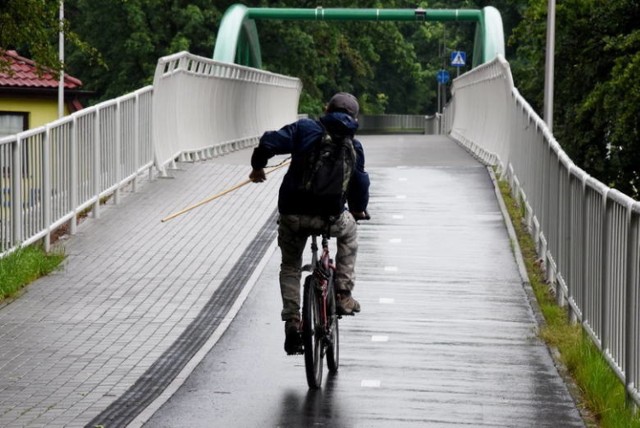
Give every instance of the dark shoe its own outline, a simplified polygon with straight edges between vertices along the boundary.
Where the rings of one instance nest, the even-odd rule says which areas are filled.
[[[360,312],[361,308],[359,302],[350,295],[346,294],[338,293],[337,296],[337,313],[340,315],[353,315],[356,313]]]
[[[290,319],[285,322],[285,340],[284,349],[288,355],[302,354],[303,352],[302,341],[300,329],[300,321],[297,319]]]

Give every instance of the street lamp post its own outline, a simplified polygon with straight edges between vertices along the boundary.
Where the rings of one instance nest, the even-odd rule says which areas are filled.
[[[64,0],[60,0],[59,11],[59,26],[60,24],[59,33],[59,60],[61,64],[64,64]],[[58,118],[62,118],[64,115],[64,70],[62,66],[60,70],[58,92]]]
[[[544,107],[543,118],[551,132],[553,128],[553,106],[554,84],[554,66],[555,44],[555,12],[556,0],[548,0],[547,32],[546,49],[545,74],[544,101]]]

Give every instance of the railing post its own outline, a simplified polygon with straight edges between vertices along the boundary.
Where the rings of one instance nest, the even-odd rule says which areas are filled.
[[[93,167],[94,177],[94,192],[96,200],[94,204],[93,211],[94,220],[100,217],[100,192],[101,182],[100,159],[100,110],[96,108],[95,115],[95,123],[94,154],[93,159],[94,163]]]
[[[609,227],[609,213],[611,205],[611,201],[607,191],[603,196],[603,202],[602,206],[603,210],[602,232],[602,260],[603,262],[601,276],[601,322],[602,320],[600,340],[601,339],[601,352],[606,355],[609,348],[608,328],[609,324],[609,299],[610,301],[609,291],[610,285],[608,280],[610,268],[609,255],[611,251]]]
[[[638,356],[636,352],[639,331],[638,326],[635,320],[639,309],[637,305],[638,301],[638,288],[640,285],[640,272],[638,272],[638,247],[640,244],[638,241],[640,218],[640,208],[636,212],[632,206],[629,210],[628,219],[629,225],[628,229],[627,250],[626,293],[625,344],[625,360],[626,364],[625,377],[626,404],[633,414],[637,414],[637,404],[633,398],[631,391],[638,387],[633,383],[636,376]]]
[[[12,198],[12,216],[13,238],[12,246],[16,246],[23,241],[22,234],[22,198],[21,179],[22,175],[21,168],[21,149],[22,141],[20,137],[18,136],[14,145],[13,146],[13,171],[12,169],[13,180],[11,192]]]
[[[538,237],[540,249],[540,253],[545,273],[545,278],[548,283],[551,283],[550,272],[552,268],[548,258],[547,252],[551,244],[550,240],[553,239],[549,227],[549,203],[550,183],[549,175],[550,167],[550,156],[549,154],[550,148],[547,144],[547,150],[541,150],[543,166],[542,167],[542,172],[539,203],[542,205],[539,212],[540,216],[538,220],[540,227],[541,233],[544,239]],[[538,123],[536,136],[538,136],[541,131]],[[556,295],[558,294],[554,284],[552,284],[556,290]],[[540,138],[544,141],[543,137]]]
[[[555,283],[556,293],[556,304],[560,307],[566,306],[565,291],[559,278],[558,273],[564,262],[561,241],[563,237],[564,228],[562,227],[563,217],[561,218],[559,214],[565,214],[561,208],[562,203],[561,174],[561,163],[559,155],[555,160],[556,164],[554,177],[556,194],[555,197],[556,204],[555,209],[557,215],[554,222],[555,230],[551,232],[553,243],[551,246],[556,253],[554,263],[551,270],[554,270],[548,275],[551,281]],[[549,143],[550,162],[554,160],[553,153],[553,149]]]
[[[574,239],[574,221],[576,220],[574,216],[574,203],[572,195],[573,191],[573,185],[574,179],[570,168],[567,168],[567,183],[569,191],[567,209],[567,220],[565,226],[567,228],[566,232],[567,240],[565,244],[567,249],[566,253],[567,257],[566,271],[568,276],[565,280],[567,284],[568,298],[573,297],[575,303],[575,294],[572,295],[571,290],[575,293],[575,288],[578,284],[578,280],[574,274],[577,270],[573,267],[575,262],[573,253],[575,240]],[[568,305],[568,320],[571,325],[575,325],[577,322],[577,314],[572,305]],[[579,309],[583,310],[583,306]]]
[[[46,252],[50,251],[51,243],[51,199],[52,195],[51,176],[51,130],[50,125],[46,125],[43,143],[43,157],[42,161],[43,171],[43,193],[42,197],[43,209],[43,215],[44,225],[47,229],[47,233],[44,237],[44,249]]]
[[[558,287],[563,289],[563,293],[566,289],[566,296],[563,297],[561,306],[568,306],[569,316],[571,319],[571,305],[567,305],[565,299],[568,300],[571,296],[568,282],[571,280],[571,272],[572,266],[568,248],[569,248],[571,237],[571,210],[572,204],[569,168],[566,168],[566,178],[562,180],[564,166],[559,155],[558,157],[558,184],[564,184],[564,187],[559,188],[557,196],[557,209],[559,214],[558,225],[558,229],[557,250],[559,254],[557,257],[560,261],[556,260],[556,265],[559,272],[561,267],[564,275],[560,276],[562,281],[558,280]],[[568,190],[565,195],[564,189]],[[564,283],[564,288],[561,284]]]
[[[140,116],[139,112],[140,108],[140,100],[139,95],[136,91],[134,105],[134,148],[133,146],[134,152],[134,168],[133,168],[136,173],[132,181],[132,192],[136,193],[137,189],[137,184],[138,176],[137,172],[140,164],[139,159],[140,132]]]
[[[73,216],[69,221],[70,234],[74,236],[77,232],[77,212],[79,188],[78,179],[78,156],[77,119],[74,115],[71,123],[70,150],[70,194],[71,208],[73,211]]]
[[[116,186],[114,194],[114,203],[117,205],[120,201],[120,191],[122,176],[121,153],[121,140],[122,142],[121,133],[121,101],[118,99],[116,102],[116,109],[115,114],[116,118],[115,141],[115,155],[114,153],[115,161],[115,178]]]
[[[587,236],[587,218],[588,220],[587,212],[588,206],[586,194],[587,190],[586,181],[586,176],[583,176],[581,180],[582,200],[582,212],[583,214],[581,230],[581,236],[580,240],[582,247],[581,256],[581,279],[580,284],[581,288],[580,309],[582,313],[581,325],[584,330],[587,321],[586,310],[587,299],[586,292],[587,264],[586,238]]]

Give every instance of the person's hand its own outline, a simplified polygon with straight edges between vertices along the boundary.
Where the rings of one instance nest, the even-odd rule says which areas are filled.
[[[260,183],[265,181],[266,180],[266,176],[265,172],[263,168],[258,168],[260,169],[253,169],[249,176],[249,178],[252,182],[256,183]]]
[[[366,211],[358,212],[351,211],[351,213],[355,220],[366,220],[370,219],[369,215]]]

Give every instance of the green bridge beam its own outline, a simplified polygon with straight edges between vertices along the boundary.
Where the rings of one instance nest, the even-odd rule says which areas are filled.
[[[319,8],[313,9],[291,8],[248,8],[242,5],[237,4],[231,6],[224,14],[217,37],[213,58],[219,62],[236,63],[261,69],[261,53],[255,20],[290,20],[345,21],[402,21],[435,22],[468,21],[477,23],[473,60],[473,67],[492,60],[499,54],[504,55],[504,38],[502,20],[499,12],[493,7],[486,7],[481,10],[469,9],[330,9]]]
[[[305,20],[348,21],[474,21],[479,22],[481,14],[480,10],[439,10],[417,9],[345,9],[333,8],[329,9],[319,8],[314,9],[284,8],[280,9],[270,8],[248,8],[248,19],[265,20]]]

